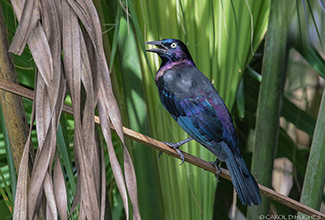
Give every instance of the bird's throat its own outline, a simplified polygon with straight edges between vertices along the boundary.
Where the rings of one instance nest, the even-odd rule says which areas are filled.
[[[159,69],[156,74],[155,79],[155,81],[158,81],[159,78],[164,75],[165,72],[171,69],[185,68],[186,67],[190,66],[195,67],[195,65],[193,61],[189,60],[181,60],[177,62],[172,62],[162,63]]]

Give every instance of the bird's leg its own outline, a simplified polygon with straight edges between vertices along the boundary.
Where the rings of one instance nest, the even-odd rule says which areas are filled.
[[[180,165],[182,165],[184,162],[185,158],[183,154],[179,149],[180,146],[194,139],[191,137],[188,138],[182,141],[176,143],[168,142],[163,142],[163,143],[172,148],[180,155],[180,158],[182,161]],[[162,153],[161,151],[158,156],[158,160],[159,159]]]
[[[221,162],[217,157],[216,161],[212,162],[213,161],[209,162],[217,169],[217,171],[215,175],[216,178],[219,183],[219,176],[221,172],[221,170],[219,166]]]

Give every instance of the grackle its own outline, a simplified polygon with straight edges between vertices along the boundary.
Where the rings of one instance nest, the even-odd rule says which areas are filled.
[[[225,162],[229,171],[234,187],[241,201],[245,205],[257,205],[261,203],[259,188],[256,181],[250,172],[245,163],[239,149],[239,145],[231,116],[224,102],[221,97],[207,77],[201,72],[197,68],[187,48],[183,42],[175,39],[162,39],[164,40],[147,42],[146,44],[154,45],[159,48],[147,49],[146,52],[153,52],[158,54],[162,61],[161,65],[155,77],[156,84],[158,88],[160,99],[163,105],[184,131],[185,130],[191,137],[178,143],[165,143],[176,150],[184,163],[184,156],[178,148],[183,144],[193,139],[198,142],[214,154],[218,158],[213,164],[218,170],[217,174],[221,174],[219,166],[221,160]]]

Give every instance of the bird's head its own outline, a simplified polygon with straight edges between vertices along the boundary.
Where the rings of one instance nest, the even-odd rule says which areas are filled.
[[[172,62],[172,63],[177,62],[179,62],[183,60],[191,63],[195,65],[189,52],[186,46],[182,41],[175,39],[162,39],[164,40],[147,42],[144,44],[149,44],[157,46],[158,48],[149,49],[145,50],[148,52],[152,52],[157,53],[162,60],[162,65]]]

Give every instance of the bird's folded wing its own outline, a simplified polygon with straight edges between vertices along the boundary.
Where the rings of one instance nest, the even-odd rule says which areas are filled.
[[[202,96],[194,98],[183,98],[181,99],[172,95],[164,95],[161,97],[164,106],[169,112],[181,127],[196,140],[200,140],[206,142],[219,142],[223,140],[223,127],[217,113],[205,97]]]

